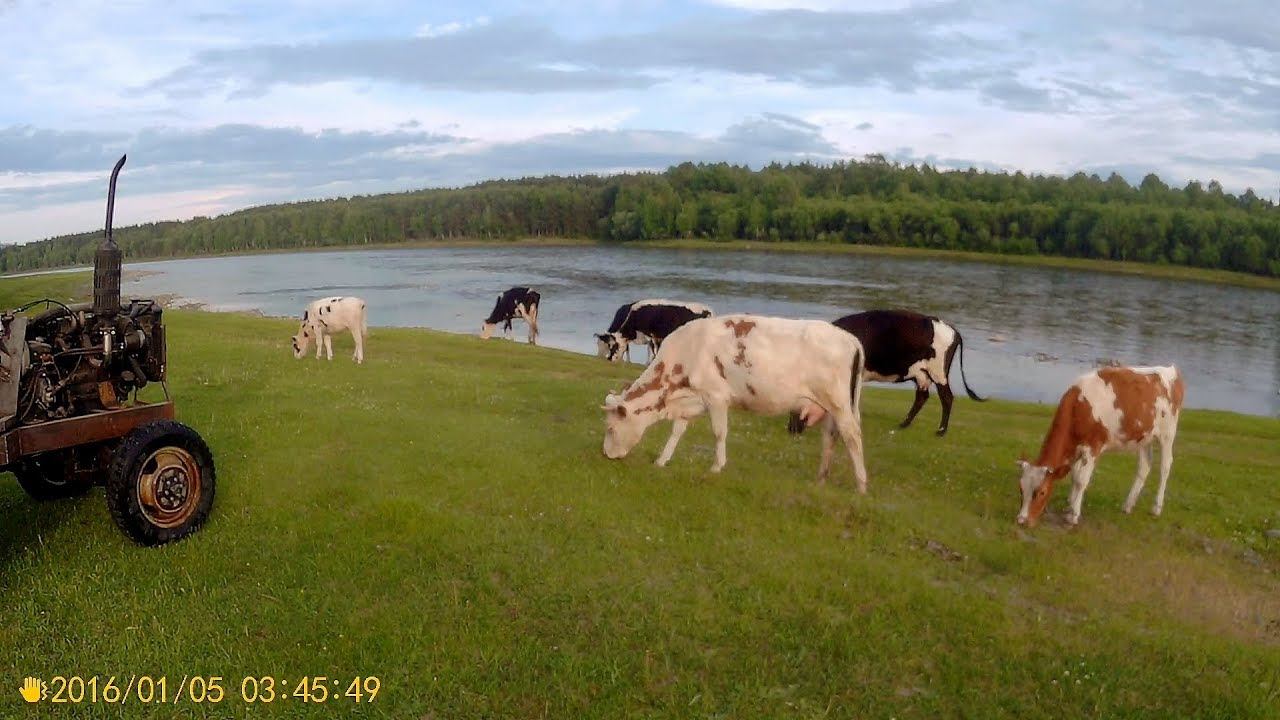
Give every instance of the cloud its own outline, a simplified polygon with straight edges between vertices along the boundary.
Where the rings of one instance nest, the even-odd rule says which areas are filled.
[[[567,36],[546,22],[529,17],[507,17],[490,21],[430,26],[419,37],[363,39],[211,49],[197,53],[191,62],[135,90],[140,93],[161,92],[177,99],[215,93],[249,97],[279,85],[306,85],[339,80],[381,81],[430,90],[519,93],[582,92],[651,88],[681,73],[725,73],[759,77],[811,87],[851,87],[880,84],[907,91],[927,83],[949,59],[941,49],[953,24],[969,16],[959,4],[945,3],[889,11],[831,12],[788,10],[721,16],[713,24],[700,17],[672,22],[651,30],[611,33],[580,38]]]
[[[17,147],[14,138],[29,137],[51,145],[76,145],[84,149],[77,156],[63,155],[57,164],[43,162],[33,153],[27,153],[28,164],[0,168],[0,209],[10,220],[0,228],[0,243],[92,228],[93,214],[83,214],[101,203],[107,172],[120,151],[127,148],[130,159],[120,182],[120,206],[127,205],[132,195],[148,199],[148,207],[129,222],[191,217],[198,212],[165,204],[164,198],[180,198],[190,204],[202,189],[221,197],[198,204],[199,213],[218,212],[269,202],[460,185],[491,179],[557,174],[610,173],[632,170],[659,170],[687,161],[745,163],[757,167],[776,161],[831,160],[840,153],[815,124],[782,114],[770,113],[744,119],[713,137],[674,131],[635,129],[595,129],[541,134],[521,141],[491,142],[406,128],[386,133],[330,131],[311,133],[295,128],[228,125],[202,130],[147,129],[127,138],[115,133],[67,133],[27,128],[0,130],[0,148]],[[23,208],[66,205],[70,212],[58,223],[52,213],[24,213]]]

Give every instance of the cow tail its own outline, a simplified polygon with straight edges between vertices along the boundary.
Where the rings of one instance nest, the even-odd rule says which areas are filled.
[[[360,311],[360,327],[359,329],[362,337],[368,337],[367,312],[367,307],[362,303]]]
[[[958,347],[960,359],[960,366],[963,386],[966,392],[971,399],[979,402],[983,402],[987,399],[980,396],[974,391],[970,387],[967,382],[964,369],[964,348],[962,336],[956,330],[956,340]],[[949,367],[947,370],[949,376]]]
[[[860,399],[862,387],[862,378],[864,367],[864,358],[863,349],[860,344],[855,351],[852,367],[851,384],[851,394],[852,410],[860,423]]]

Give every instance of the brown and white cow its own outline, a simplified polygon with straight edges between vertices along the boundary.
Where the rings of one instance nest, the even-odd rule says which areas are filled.
[[[866,492],[867,478],[864,464],[860,417],[860,400],[864,353],[857,338],[829,323],[745,315],[733,315],[692,320],[668,335],[650,366],[621,395],[609,394],[603,406],[607,426],[602,450],[609,459],[624,458],[640,440],[648,427],[662,419],[672,419],[672,433],[655,464],[663,466],[669,461],[690,420],[707,411],[717,443],[712,473],[725,467],[729,407],[738,407],[758,414],[775,415],[799,411],[809,425],[824,421],[823,450],[817,479],[822,483],[828,475],[837,433],[850,453],[859,492]]]
[[[1183,378],[1175,366],[1162,367],[1109,367],[1096,370],[1080,377],[1063,395],[1036,461],[1018,460],[1022,472],[1019,484],[1023,502],[1016,522],[1033,526],[1044,511],[1056,482],[1071,472],[1073,479],[1067,523],[1074,525],[1080,520],[1082,500],[1100,455],[1111,450],[1135,451],[1138,456],[1137,475],[1122,509],[1128,514],[1133,509],[1150,469],[1152,443],[1158,441],[1161,449],[1161,476],[1152,511],[1158,517],[1162,511],[1166,487],[1173,459],[1172,450],[1185,391]]]

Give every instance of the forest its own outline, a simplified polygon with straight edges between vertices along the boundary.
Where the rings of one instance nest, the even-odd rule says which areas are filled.
[[[129,260],[288,249],[445,240],[502,240],[528,237],[589,238],[616,243],[668,238],[745,239],[775,242],[844,243],[1119,260],[1201,267],[1280,277],[1280,207],[1249,190],[1239,195],[1228,194],[1217,181],[1172,187],[1150,173],[1136,187],[1117,174],[1064,176],[966,170],[942,170],[926,165],[900,165],[875,155],[831,164],[773,164],[758,170],[727,164],[681,164],[665,171],[490,181],[464,187],[260,206],[216,217],[144,224],[117,229],[115,235]],[[95,231],[0,248],[0,273],[89,264],[101,232]]]

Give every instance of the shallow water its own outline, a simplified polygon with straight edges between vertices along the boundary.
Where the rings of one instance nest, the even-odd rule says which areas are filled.
[[[265,314],[296,316],[310,299],[331,295],[358,295],[369,303],[369,325],[421,327],[476,333],[500,291],[515,285],[531,285],[541,292],[541,343],[583,353],[595,353],[593,333],[605,330],[619,304],[643,298],[660,297],[704,302],[718,313],[741,312],[828,319],[868,308],[899,307],[935,314],[957,326],[965,339],[965,366],[970,385],[982,395],[1054,403],[1073,378],[1102,361],[1117,360],[1126,364],[1178,364],[1188,381],[1187,405],[1280,417],[1280,293],[1185,281],[1152,279],[1075,270],[1019,267],[981,263],[860,256],[585,247],[543,248],[489,246],[465,248],[421,248],[282,254],[134,263],[128,269],[148,271],[125,284],[125,295],[173,294],[225,310],[261,309]],[[953,382],[960,386],[959,367],[953,367]],[[516,323],[516,338],[523,338],[524,324]],[[367,352],[377,353],[376,336]]]

